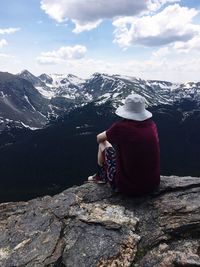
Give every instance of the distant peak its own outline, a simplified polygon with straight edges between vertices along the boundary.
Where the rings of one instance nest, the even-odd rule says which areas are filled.
[[[104,73],[100,73],[96,72],[93,74],[92,74],[90,78],[92,78],[90,79],[100,77],[105,78],[109,78],[114,76]]]
[[[67,77],[77,77],[77,76],[72,74],[68,74]]]
[[[43,73],[42,74],[38,76],[38,78],[45,77],[50,78],[50,76],[48,75],[49,74]]]
[[[46,82],[47,83],[52,84],[53,80],[51,76],[47,74],[44,73],[39,76],[38,77],[42,82]]]
[[[22,70],[19,74],[19,75],[24,74],[32,74],[27,70],[26,69]]]
[[[16,75],[23,77],[23,78],[26,77],[35,78],[36,76],[32,74],[32,73],[25,69],[18,74]]]

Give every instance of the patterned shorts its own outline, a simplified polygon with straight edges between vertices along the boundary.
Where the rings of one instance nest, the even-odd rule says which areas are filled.
[[[112,147],[106,147],[103,153],[104,157],[104,163],[102,167],[100,165],[99,167],[99,171],[98,173],[102,180],[108,181],[113,188],[115,188],[115,183],[116,165],[116,152],[114,148]]]

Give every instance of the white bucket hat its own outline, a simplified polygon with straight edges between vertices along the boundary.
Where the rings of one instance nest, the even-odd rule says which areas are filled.
[[[145,98],[137,94],[128,95],[123,106],[118,107],[115,112],[117,115],[126,119],[129,119],[139,121],[143,121],[147,119],[152,117],[152,113],[145,109],[145,102],[146,102]]]

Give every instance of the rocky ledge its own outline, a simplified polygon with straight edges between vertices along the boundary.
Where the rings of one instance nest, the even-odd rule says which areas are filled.
[[[85,184],[79,187],[74,187],[52,197],[47,196],[26,202],[6,203],[0,205],[0,267],[18,267],[38,267],[50,266],[59,267],[110,267],[121,266],[150,267],[193,267],[200,266],[200,178],[169,176],[171,177],[162,177],[161,185],[159,190],[146,197],[138,198],[125,198],[113,193],[107,185]]]

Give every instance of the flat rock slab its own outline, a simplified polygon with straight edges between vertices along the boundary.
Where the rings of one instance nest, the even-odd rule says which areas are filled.
[[[200,178],[169,176],[171,177],[162,177],[160,188],[148,196],[137,198],[126,198],[112,192],[108,185],[86,184],[79,187],[73,187],[53,197],[47,196],[26,202],[6,203],[0,205],[0,267],[42,267],[46,266],[63,267],[115,267],[119,266],[154,267],[186,267],[200,266]]]

